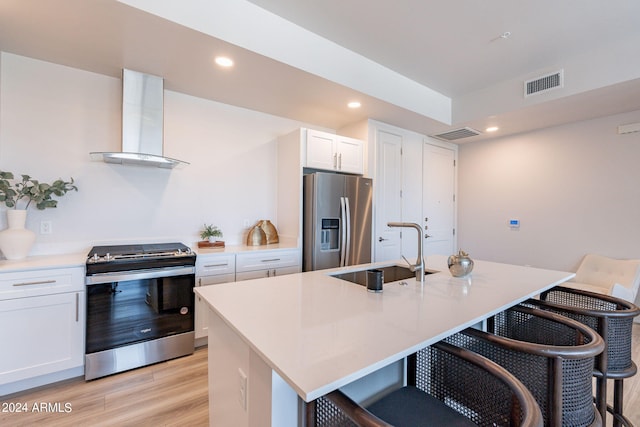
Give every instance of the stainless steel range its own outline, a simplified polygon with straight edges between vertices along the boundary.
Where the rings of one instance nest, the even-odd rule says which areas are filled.
[[[86,265],[87,305],[85,376],[88,380],[190,354],[194,352],[194,304],[195,264],[196,256],[189,247],[181,243],[102,246],[95,247],[88,253]]]

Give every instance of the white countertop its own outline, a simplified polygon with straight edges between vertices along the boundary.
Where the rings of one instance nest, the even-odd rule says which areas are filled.
[[[397,282],[385,284],[383,293],[368,293],[365,287],[328,276],[329,273],[362,269],[355,267],[318,271],[196,288],[196,292],[203,297],[209,306],[274,370],[306,401],[310,401],[360,378],[435,342],[573,277],[574,273],[547,270],[481,261],[476,261],[473,273],[468,278],[454,278],[449,274],[445,256],[429,256],[426,269],[441,271],[427,276],[423,287],[414,278],[405,280],[407,287]],[[379,266],[394,264],[386,262],[372,265]]]
[[[86,253],[77,253],[73,254],[51,255],[34,256],[28,257],[22,260],[0,260],[0,273],[4,273],[20,271],[61,268],[78,267],[84,267],[86,263]]]
[[[250,246],[242,244],[240,245],[225,245],[225,247],[210,247],[212,248],[205,247],[199,248],[197,242],[191,245],[192,250],[198,255],[216,254],[217,253],[236,254],[248,252],[279,250],[298,249],[296,241],[292,239],[283,239],[278,243],[263,245]]]
[[[21,260],[10,260],[0,259],[0,273],[46,269],[64,268],[73,267],[85,267],[87,255],[88,251],[81,253],[61,254],[30,256]],[[191,246],[192,250],[198,255],[202,255],[219,253],[236,254],[246,252],[250,252],[297,249],[295,241],[288,241],[286,240],[280,243],[267,245],[254,246],[240,245],[232,245],[221,248],[198,248],[197,242]]]

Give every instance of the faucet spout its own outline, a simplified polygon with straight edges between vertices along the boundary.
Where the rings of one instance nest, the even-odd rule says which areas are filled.
[[[418,253],[416,263],[412,265],[409,263],[410,270],[416,274],[416,280],[424,284],[425,270],[425,261],[423,255],[423,243],[424,239],[422,227],[418,223],[398,222],[390,222],[387,224],[389,227],[412,228],[416,229],[418,236]],[[402,257],[406,260],[406,258]]]

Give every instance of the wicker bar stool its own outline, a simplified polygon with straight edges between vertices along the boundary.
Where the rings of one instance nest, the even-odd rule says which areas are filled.
[[[408,357],[407,370],[408,385],[392,392],[365,408],[359,405],[338,390],[306,404],[305,425],[321,427],[351,426],[362,427],[476,426],[543,426],[540,409],[530,392],[511,374],[495,363],[470,351],[441,342],[423,349]]]
[[[604,338],[606,349],[596,360],[594,375],[596,379],[596,405],[604,420],[608,410],[613,416],[613,426],[632,425],[623,414],[623,390],[624,380],[636,374],[637,367],[631,358],[631,345],[633,318],[640,313],[640,308],[625,300],[619,298],[592,292],[559,286],[541,294],[540,299],[527,301],[528,304],[570,317],[589,326],[594,329]],[[607,379],[614,380],[613,406],[607,406]]]
[[[496,315],[488,324],[488,328],[492,333],[470,328],[450,337],[445,341],[478,353],[498,363],[516,376],[531,392],[536,399],[541,409],[545,425],[550,426],[597,426],[602,424],[602,420],[593,403],[592,374],[595,356],[603,351],[604,343],[601,337],[592,329],[580,323],[562,316],[529,307],[515,306]]]

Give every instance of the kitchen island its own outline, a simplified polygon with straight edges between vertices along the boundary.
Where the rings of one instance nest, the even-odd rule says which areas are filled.
[[[338,273],[395,264],[387,262],[319,271],[197,288],[196,292],[203,297],[209,308],[209,389],[210,425],[259,426],[299,426],[300,402],[308,402],[339,388],[348,388],[402,362],[406,356],[465,328],[480,324],[488,317],[573,277],[573,273],[478,261],[471,275],[462,279],[450,276],[445,256],[429,256],[426,269],[437,272],[426,276],[424,286],[412,278],[385,284],[382,293],[369,293],[365,287],[330,276]],[[364,388],[371,389],[381,381],[389,386],[388,379],[375,378]],[[360,396],[356,400],[369,398]]]

